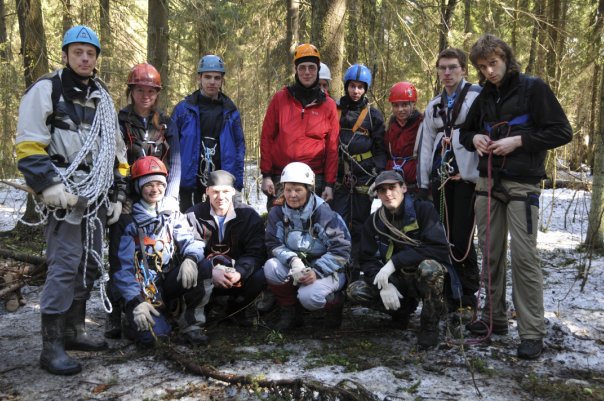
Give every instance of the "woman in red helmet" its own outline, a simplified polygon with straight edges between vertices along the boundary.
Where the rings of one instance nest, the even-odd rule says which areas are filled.
[[[128,76],[126,94],[129,104],[118,113],[120,127],[127,150],[128,163],[132,165],[137,160],[146,156],[155,156],[165,163],[169,172],[165,194],[162,201],[156,206],[159,211],[163,211],[169,214],[178,210],[178,197],[180,182],[180,147],[178,137],[169,116],[158,109],[159,94],[162,87],[160,75],[156,68],[149,64],[144,63],[133,66]],[[120,238],[125,228],[132,220],[130,213],[132,202],[137,200],[139,196],[135,191],[129,191],[129,197],[124,204],[122,214],[117,223],[110,226],[109,251],[110,275],[115,272],[119,265],[118,254]],[[106,338],[119,338],[121,334],[120,313],[120,308],[116,307],[107,320],[105,334]],[[110,286],[109,296],[113,299]]]
[[[135,161],[131,168],[131,176],[134,190],[141,198],[132,205],[131,224],[128,224],[119,240],[120,245],[118,255],[119,264],[111,279],[116,293],[123,302],[126,317],[125,330],[126,337],[142,345],[153,345],[156,340],[168,337],[173,329],[168,318],[171,309],[166,305],[171,305],[175,300],[184,299],[184,311],[181,316],[174,316],[179,322],[181,339],[193,345],[207,344],[207,338],[197,323],[194,313],[195,309],[201,302],[205,294],[203,285],[198,286],[197,282],[210,277],[200,277],[197,266],[204,258],[204,241],[194,239],[193,231],[185,216],[178,211],[171,215],[163,213],[158,208],[163,199],[167,185],[168,172],[161,160],[153,156],[146,156]],[[178,252],[180,262],[176,264],[174,258]]]
[[[415,108],[417,100],[417,90],[410,82],[398,82],[392,86],[388,99],[392,107],[392,115],[390,118],[387,131],[385,135],[385,144],[389,157],[386,170],[395,170],[402,174],[408,189],[413,193],[417,192],[416,166],[417,134],[424,115]]]

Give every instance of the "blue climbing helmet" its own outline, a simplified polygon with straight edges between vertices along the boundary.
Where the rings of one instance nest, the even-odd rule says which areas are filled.
[[[82,25],[78,25],[71,28],[66,31],[64,36],[62,46],[62,50],[65,51],[68,45],[74,43],[84,43],[89,44],[93,46],[97,49],[97,56],[100,54],[101,50],[100,42],[96,33],[90,28],[86,26]]]
[[[200,59],[197,71],[198,73],[209,72],[219,72],[225,75],[225,68],[223,60],[219,56],[210,54],[204,56]]]
[[[348,68],[344,76],[344,83],[345,89],[349,81],[356,81],[363,82],[366,86],[367,91],[371,85],[372,79],[371,70],[370,72],[369,68],[362,64],[355,64]]]

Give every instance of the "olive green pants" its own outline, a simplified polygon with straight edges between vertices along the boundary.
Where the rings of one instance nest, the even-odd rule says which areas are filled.
[[[545,335],[543,296],[543,274],[537,251],[537,239],[540,187],[536,184],[520,183],[503,179],[492,191],[490,213],[488,209],[488,178],[479,177],[476,187],[475,213],[478,231],[478,237],[483,257],[484,285],[488,290],[486,304],[482,314],[482,319],[489,322],[489,312],[492,311],[493,324],[507,324],[506,305],[506,273],[508,238],[509,231],[512,277],[512,297],[517,316],[519,336],[522,340],[531,339],[542,339]],[[486,234],[489,215],[490,219],[489,257],[487,262]]]

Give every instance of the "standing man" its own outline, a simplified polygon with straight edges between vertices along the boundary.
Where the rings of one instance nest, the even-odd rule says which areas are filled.
[[[383,205],[367,219],[363,228],[360,256],[361,269],[364,273],[363,279],[350,284],[347,291],[351,301],[384,310],[392,316],[392,322],[395,327],[406,330],[410,316],[415,310],[420,299],[423,303],[420,320],[420,330],[417,336],[418,345],[424,349],[438,344],[440,315],[444,312],[443,285],[449,262],[448,243],[437,213],[431,203],[404,195],[407,191],[403,178],[398,172],[390,170],[380,173],[375,181],[375,190]]]
[[[537,250],[537,235],[539,210],[540,182],[546,176],[544,163],[548,150],[570,143],[572,136],[572,129],[564,111],[549,86],[540,79],[522,74],[510,46],[495,36],[488,34],[482,37],[472,46],[470,58],[484,87],[471,109],[463,126],[460,141],[469,150],[476,151],[480,157],[478,168],[480,173],[476,188],[475,206],[480,244],[484,258],[483,268],[490,276],[487,300],[481,319],[466,326],[471,332],[480,335],[507,334],[506,287],[506,263],[508,230],[510,238],[513,302],[517,313],[518,329],[521,342],[517,350],[518,358],[535,359],[542,353],[545,334],[543,296],[543,277]]]
[[[180,195],[180,210],[185,211],[194,204],[202,201],[208,184],[209,173],[220,169],[228,171],[236,177],[235,187],[238,192],[243,189],[243,179],[245,148],[245,143],[239,111],[231,99],[222,92],[225,73],[225,66],[222,59],[215,55],[205,55],[200,59],[197,71],[199,88],[175,106],[172,119],[176,125],[180,140],[181,168]]]
[[[201,273],[203,277],[207,300],[213,287],[213,294],[229,296],[226,313],[241,326],[251,326],[253,322],[249,318],[246,309],[265,287],[266,283],[262,266],[267,258],[264,242],[264,222],[253,208],[234,200],[235,190],[235,177],[227,171],[218,170],[210,173],[207,190],[207,201],[195,205],[187,211],[187,218],[196,231],[197,237],[205,242],[205,258],[201,263]],[[198,309],[197,315],[202,319],[201,313],[206,305],[202,304]]]
[[[291,162],[297,161],[308,164],[316,175],[315,192],[328,202],[333,198],[333,187],[335,183],[338,165],[338,140],[339,126],[335,101],[319,88],[320,53],[313,44],[302,44],[297,47],[294,56],[294,62],[296,70],[294,84],[283,88],[274,95],[268,107],[263,124],[261,142],[261,172],[263,176],[262,191],[268,197],[267,210],[272,207],[273,203],[280,193],[277,188],[283,168]]]
[[[469,311],[475,308],[477,303],[475,294],[479,288],[479,272],[476,252],[473,242],[475,221],[474,210],[467,206],[473,204],[475,183],[478,177],[477,167],[478,157],[475,153],[467,150],[459,143],[459,128],[464,121],[472,104],[480,92],[480,87],[467,82],[464,77],[467,73],[467,56],[461,49],[450,48],[444,50],[438,55],[436,67],[439,78],[444,85],[444,91],[428,103],[420,130],[417,184],[419,188],[418,196],[426,200],[430,194],[443,222],[449,243],[453,266],[461,284],[462,294],[457,294],[446,291],[449,310],[453,311],[461,307]]]
[[[28,184],[38,195],[45,207],[48,223],[45,230],[47,242],[46,256],[48,271],[45,284],[40,297],[43,347],[40,359],[40,366],[53,374],[68,375],[81,372],[81,365],[67,354],[65,350],[99,351],[108,347],[105,342],[90,338],[84,327],[87,300],[99,269],[103,269],[103,239],[105,224],[115,223],[120,215],[125,194],[121,190],[126,186],[113,183],[123,183],[128,171],[125,146],[121,136],[112,99],[101,81],[95,76],[97,59],[101,50],[97,34],[88,27],[79,25],[71,28],[64,35],[62,46],[62,59],[66,66],[42,77],[25,92],[20,105],[16,142],[18,166]]]

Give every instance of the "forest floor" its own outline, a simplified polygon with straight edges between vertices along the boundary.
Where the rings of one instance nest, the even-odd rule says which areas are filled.
[[[153,350],[136,348],[126,340],[109,340],[109,350],[95,353],[72,352],[83,365],[83,373],[68,377],[53,376],[38,367],[38,360],[41,348],[39,304],[40,283],[33,281],[22,289],[26,304],[10,314],[0,305],[0,400],[13,401],[85,400],[337,400],[506,400],[604,400],[604,257],[594,255],[591,261],[577,248],[584,228],[589,195],[579,190],[544,191],[542,198],[543,222],[549,224],[539,234],[539,247],[545,279],[545,313],[547,333],[544,354],[537,361],[524,361],[515,357],[519,340],[513,308],[509,310],[510,335],[494,336],[486,342],[462,345],[454,317],[443,317],[441,341],[438,347],[423,352],[414,345],[419,327],[419,309],[406,332],[389,328],[387,316],[360,307],[346,306],[342,328],[335,330],[324,329],[319,314],[305,315],[305,326],[293,333],[282,334],[269,330],[266,325],[273,315],[256,315],[256,326],[243,329],[223,321],[208,324],[209,346],[194,349],[174,342]],[[102,336],[105,317],[96,289],[89,303],[87,326],[94,335]],[[10,247],[11,238],[1,238],[0,248]]]

